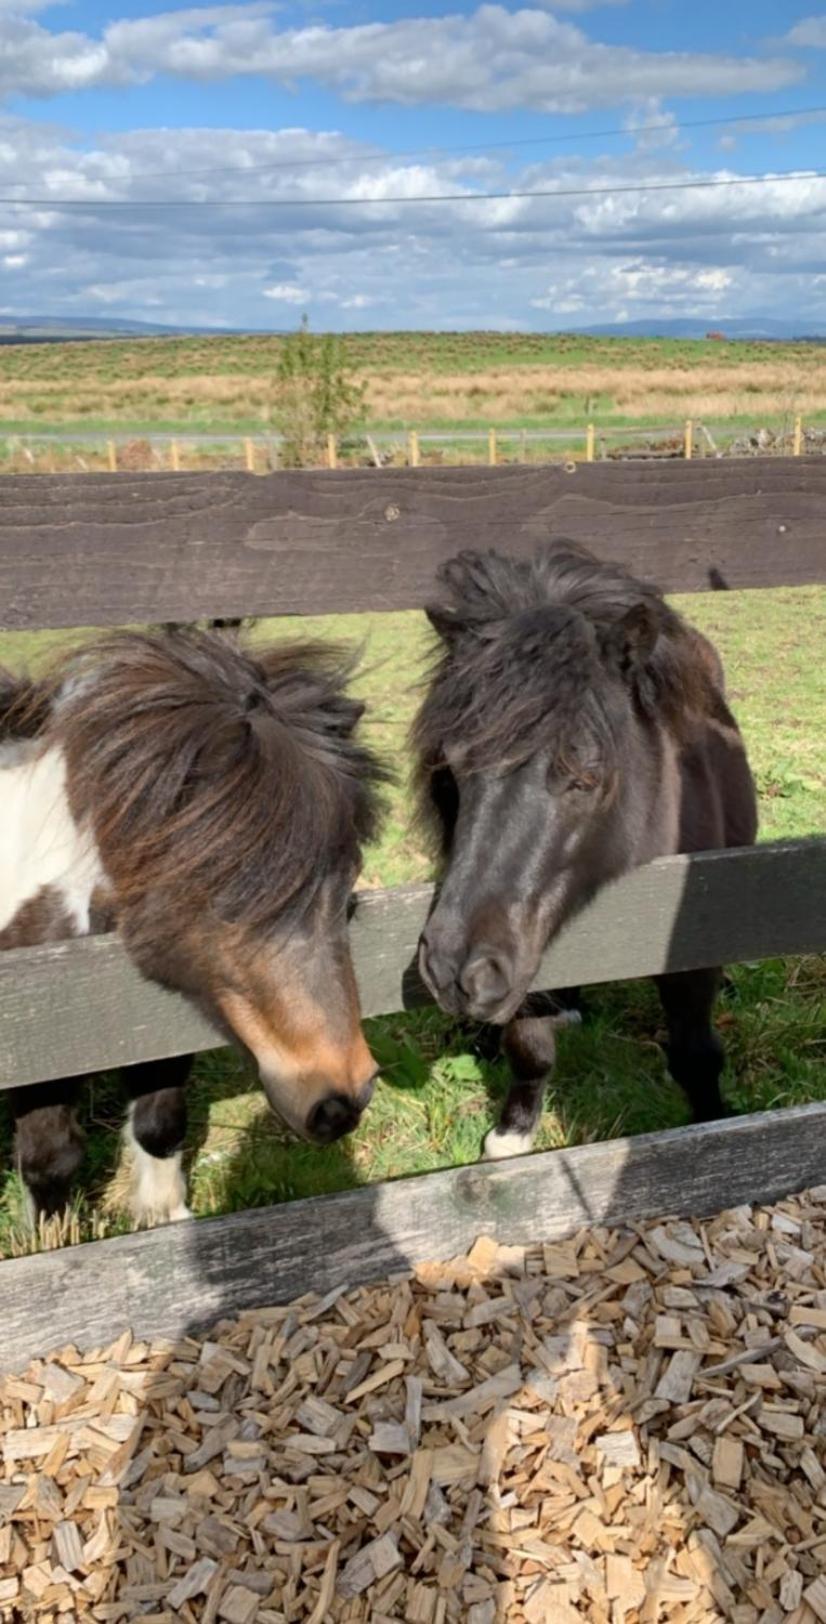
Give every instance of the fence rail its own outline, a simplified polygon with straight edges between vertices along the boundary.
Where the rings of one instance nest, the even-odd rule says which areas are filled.
[[[727,963],[818,951],[826,941],[826,840],[766,844],[752,849],[665,858],[632,872],[602,892],[561,935],[546,954],[534,985],[556,988],[622,980]],[[141,979],[115,935],[0,953],[0,1089],[211,1048],[226,1041],[188,1001]],[[416,971],[417,939],[432,896],[431,887],[417,886],[362,893],[350,931],[364,1015],[388,1014],[430,1001]],[[33,1009],[48,1011],[48,1019],[32,1020]]]
[[[526,556],[548,535],[564,535],[622,562],[671,592],[826,583],[826,459],[742,460],[687,463],[565,464],[561,466],[281,472],[254,480],[241,473],[15,476],[0,480],[0,628],[29,629],[256,615],[299,615],[417,608],[428,598],[438,563],[463,547],[499,546]]]

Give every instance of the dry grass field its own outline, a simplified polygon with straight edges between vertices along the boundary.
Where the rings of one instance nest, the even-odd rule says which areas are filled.
[[[344,341],[347,356],[366,386],[368,429],[572,426],[592,418],[599,426],[676,425],[688,416],[713,424],[788,426],[799,412],[809,424],[826,418],[826,361],[819,345],[746,342],[608,339],[536,335],[392,333],[347,336]],[[256,432],[271,424],[280,339],[275,336],[114,341],[1,347],[0,352],[0,426],[13,433],[56,427],[93,429]]]

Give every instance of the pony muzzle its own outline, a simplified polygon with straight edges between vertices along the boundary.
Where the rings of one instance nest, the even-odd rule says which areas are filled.
[[[515,987],[515,968],[507,951],[488,943],[464,944],[458,950],[441,939],[439,932],[426,929],[422,936],[419,951],[419,967],[423,980],[439,1005],[446,1013],[465,1016],[493,1024],[505,1024],[523,999],[523,989]]]

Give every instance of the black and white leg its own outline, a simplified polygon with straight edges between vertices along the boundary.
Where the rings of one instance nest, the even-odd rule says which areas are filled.
[[[694,1120],[698,1122],[711,1121],[727,1115],[727,1110],[720,1092],[719,1081],[725,1062],[724,1046],[712,1025],[712,1011],[721,980],[720,969],[702,969],[658,977],[657,984],[666,1018],[668,1033],[666,1056],[670,1074],[682,1088],[691,1106]]]
[[[136,1224],[149,1225],[184,1219],[190,1216],[182,1160],[187,1121],[186,1116],[185,1087],[192,1064],[192,1056],[181,1056],[166,1060],[145,1063],[125,1069],[122,1081],[130,1100],[125,1129],[125,1138],[131,1162],[130,1207]]]
[[[513,1078],[498,1126],[487,1134],[484,1145],[485,1159],[502,1159],[527,1153],[531,1150],[542,1108],[544,1093],[555,1059],[555,1030],[557,1022],[554,1016],[517,1016],[505,1027],[503,1045],[511,1067]]]
[[[64,1079],[12,1091],[11,1106],[15,1123],[15,1150],[18,1168],[25,1187],[30,1219],[34,1224],[41,1214],[49,1217],[63,1210],[70,1198],[72,1182],[83,1158],[84,1136],[75,1116],[75,1108],[82,1079]]]

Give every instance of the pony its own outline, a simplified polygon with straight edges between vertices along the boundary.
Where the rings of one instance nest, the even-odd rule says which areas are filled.
[[[247,648],[233,635],[192,628],[115,633],[66,654],[46,680],[30,681],[0,671],[0,949],[24,947],[115,928],[141,974],[196,1001],[225,1035],[254,1057],[269,1104],[294,1132],[319,1144],[353,1130],[370,1099],[377,1070],[363,1033],[346,928],[363,845],[376,831],[383,768],[355,734],[365,707],[345,692],[351,664],[340,649],[319,642]],[[182,1151],[186,1125],[184,1088],[193,1056],[126,1067],[133,1218],[139,1223],[187,1217]],[[79,1080],[69,1078],[11,1091],[18,1164],[34,1213],[54,1214],[64,1206],[82,1157],[82,1135],[74,1114]]]
[[[491,1159],[530,1150],[555,1056],[555,1005],[530,990],[546,945],[604,884],[658,856],[753,844],[757,830],[756,794],[741,735],[726,702],[722,664],[712,644],[669,606],[658,589],[564,538],[542,546],[529,558],[465,551],[438,571],[439,596],[425,610],[438,639],[436,657],[412,731],[419,814],[436,843],[439,867],[436,901],[420,939],[418,959],[422,979],[444,1012],[497,1028],[513,1072],[500,1122],[487,1136],[483,1153]],[[722,971],[704,969],[656,977],[667,1026],[666,1058],[672,1077],[682,1086],[697,1121],[725,1114],[718,1081],[724,1064],[723,1047],[710,1021]]]

